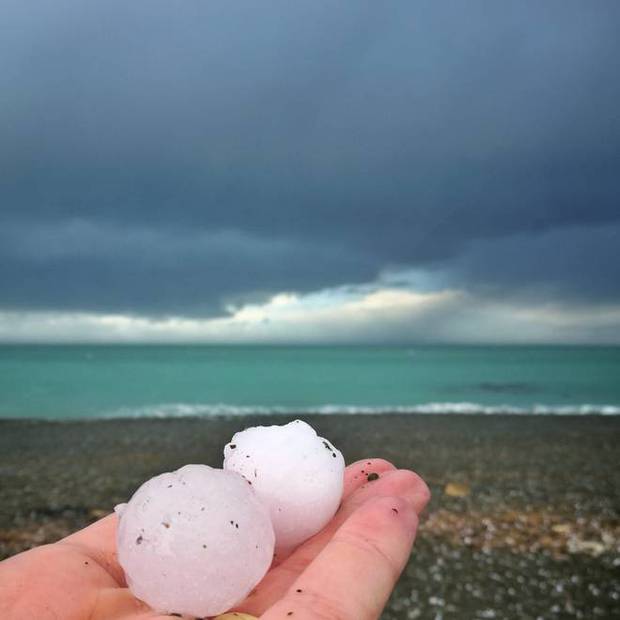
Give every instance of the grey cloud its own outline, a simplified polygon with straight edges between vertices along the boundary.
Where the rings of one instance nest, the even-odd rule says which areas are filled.
[[[337,4],[326,2],[283,3],[125,2],[88,3],[67,0],[38,3],[36,11],[23,2],[5,2],[0,52],[0,223],[5,239],[0,267],[1,306],[8,308],[65,308],[152,312],[214,313],[230,299],[244,299],[284,289],[302,291],[370,280],[391,267],[445,271],[456,284],[502,294],[535,287],[556,299],[567,295],[594,301],[618,297],[617,268],[610,259],[614,245],[599,231],[615,228],[620,218],[620,43],[620,4],[613,2],[430,3],[414,2]],[[591,249],[578,255],[564,245],[571,240]],[[543,250],[545,258],[537,263],[527,257]]]
[[[508,299],[512,297],[539,302],[544,299],[564,301],[575,304],[594,299],[602,303],[620,303],[620,262],[619,258],[620,238],[620,222],[612,225],[562,228],[535,235],[519,235],[472,245],[458,261],[448,267],[453,282],[457,282],[474,292],[485,295],[502,296]],[[510,282],[513,290],[507,289],[506,282]]]
[[[95,225],[90,221],[74,220],[58,224],[12,225],[0,230],[0,281],[6,283],[2,301],[7,308],[94,311],[136,313],[144,315],[177,314],[206,316],[223,313],[225,305],[264,300],[272,291],[320,288],[326,282],[339,283],[341,278],[354,281],[372,279],[374,266],[365,257],[342,253],[337,246],[294,243],[286,239],[264,238],[232,230],[204,232],[187,230],[182,234],[155,229]]]

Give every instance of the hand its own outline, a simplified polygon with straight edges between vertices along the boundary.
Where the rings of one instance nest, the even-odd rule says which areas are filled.
[[[263,620],[377,620],[409,556],[415,536],[418,515],[428,502],[430,495],[426,484],[413,472],[395,469],[390,463],[379,459],[367,459],[346,467],[342,505],[330,523],[280,564],[273,566],[254,590],[238,607],[238,611],[258,616]],[[59,542],[25,552],[0,563],[0,619],[9,620],[171,620],[172,616],[157,614],[131,594],[126,586],[123,572],[116,559],[116,515],[110,515]],[[367,481],[368,472],[378,473],[379,479]]]

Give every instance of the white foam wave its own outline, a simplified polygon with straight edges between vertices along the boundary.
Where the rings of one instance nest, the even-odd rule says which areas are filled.
[[[242,406],[226,404],[209,404],[169,403],[131,408],[127,407],[104,413],[104,418],[153,418],[235,416],[258,415],[293,415],[316,414],[328,415],[341,414],[357,414],[366,415],[391,413],[404,414],[431,414],[496,415],[500,414],[523,415],[620,415],[620,406],[587,404],[575,405],[553,405],[537,404],[530,407],[517,407],[510,405],[488,405],[466,402],[433,402],[419,405],[400,405],[366,406],[329,404],[312,407],[256,406]]]

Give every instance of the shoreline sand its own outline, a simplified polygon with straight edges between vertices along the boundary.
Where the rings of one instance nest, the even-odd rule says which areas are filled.
[[[381,457],[422,474],[434,494],[424,518],[412,557],[383,616],[387,620],[469,618],[620,618],[620,472],[616,464],[620,439],[620,417],[588,416],[380,415],[302,416],[343,451],[347,462],[366,457]],[[224,418],[128,419],[68,422],[0,420],[0,558],[54,540],[103,516],[150,476],[194,461],[220,467],[222,447],[235,431],[253,424],[285,423],[290,416],[251,416]]]

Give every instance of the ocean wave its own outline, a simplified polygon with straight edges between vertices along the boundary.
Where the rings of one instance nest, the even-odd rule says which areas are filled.
[[[226,417],[256,415],[333,415],[337,414],[356,415],[390,414],[420,414],[439,415],[444,414],[485,415],[620,415],[620,406],[588,404],[572,405],[556,405],[536,404],[530,407],[518,407],[510,405],[488,405],[466,402],[432,402],[418,405],[398,405],[366,406],[329,404],[311,407],[259,406],[244,406],[225,404],[209,404],[169,403],[139,407],[125,407],[104,413],[101,417],[108,418],[166,418],[189,417]]]

